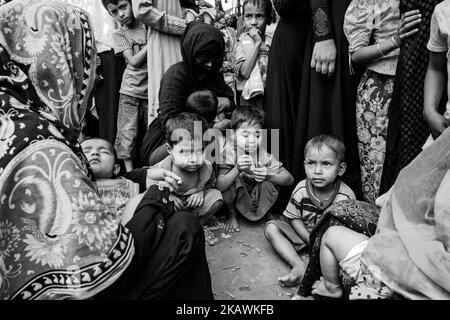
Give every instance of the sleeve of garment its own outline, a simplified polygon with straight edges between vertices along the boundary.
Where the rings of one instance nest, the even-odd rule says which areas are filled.
[[[185,105],[186,100],[191,92],[189,89],[189,82],[192,82],[192,79],[188,79],[179,68],[172,66],[165,74],[161,82],[161,86],[159,94],[159,99],[160,103],[159,108],[159,116],[161,119],[163,130],[165,130],[165,126],[168,119],[174,115],[181,113]]]
[[[234,72],[237,78],[239,77],[239,71],[242,64],[247,58],[248,57],[248,53],[245,47],[244,42],[249,40],[245,38],[247,37],[241,36],[237,42],[235,46],[234,54],[235,58],[234,63]]]
[[[123,177],[132,181],[135,183],[139,184],[139,192],[141,193],[147,190],[146,182],[147,178],[147,167],[143,167],[145,168],[134,169],[124,174]]]
[[[373,9],[371,1],[361,0],[353,0],[347,9],[344,20],[344,32],[349,43],[349,54],[352,54],[359,49],[369,45],[374,25],[373,20]]]
[[[133,12],[136,19],[142,23],[160,31],[166,33],[181,36],[186,28],[187,24],[185,20],[179,17],[173,16],[168,14],[164,11],[159,10],[153,6],[153,0],[133,0],[132,2]]]
[[[300,219],[302,218],[302,214],[301,203],[303,199],[302,194],[300,190],[299,185],[297,185],[293,192],[289,201],[283,213],[283,215],[290,219]]]
[[[122,30],[119,29],[114,31],[112,35],[113,47],[114,51],[116,55],[120,54],[129,49],[132,49],[132,45],[130,41],[127,38]]]
[[[314,38],[315,42],[331,39],[335,36],[334,35],[332,26],[331,11],[331,6],[330,4],[331,0],[310,0],[311,11],[312,17],[312,21],[314,33]]]
[[[430,36],[429,40],[427,44],[427,49],[431,51],[432,52],[446,52],[448,49],[447,39],[445,35],[440,30],[436,15],[436,9],[433,13],[431,20],[430,27]]]

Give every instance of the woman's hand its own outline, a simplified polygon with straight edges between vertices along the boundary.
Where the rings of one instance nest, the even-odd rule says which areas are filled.
[[[442,115],[436,111],[434,110],[424,110],[424,118],[429,128],[434,139],[435,139],[440,136],[441,133],[450,125],[450,121],[447,119]]]
[[[417,27],[421,22],[421,14],[419,10],[412,10],[405,13],[401,16],[401,20],[397,32],[394,36],[394,40],[400,47],[402,44],[404,39],[408,38],[419,31]]]
[[[177,189],[182,183],[182,179],[177,175],[170,171],[164,169],[158,168],[151,168],[147,170],[147,181],[146,185],[148,187],[156,181],[160,185],[168,188],[172,192]]]
[[[222,113],[231,108],[231,102],[229,98],[225,97],[218,97],[218,107],[217,114],[218,114]]]
[[[324,75],[332,76],[335,71],[335,65],[337,52],[334,40],[330,38],[329,40],[325,40],[317,42],[314,46],[311,63],[311,68],[315,69],[315,71]]]

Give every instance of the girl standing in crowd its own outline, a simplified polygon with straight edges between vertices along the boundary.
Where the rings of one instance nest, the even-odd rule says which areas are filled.
[[[349,57],[352,63],[367,65],[367,68],[361,80],[357,90],[356,113],[358,143],[363,197],[373,204],[379,192],[385,154],[389,106],[392,98],[393,86],[399,52],[399,48],[402,44],[404,39],[418,32],[417,26],[421,23],[421,14],[417,9],[406,12],[400,19],[399,0],[366,1],[362,0],[353,0],[349,6],[345,15],[344,31],[349,43]]]
[[[303,151],[308,140],[320,134],[331,134],[342,140],[347,147],[346,161],[349,167],[342,179],[359,195],[360,191],[358,159],[356,148],[354,109],[358,78],[350,76],[347,52],[348,44],[342,29],[344,15],[350,0],[329,1],[323,0],[296,1],[292,0],[273,0],[274,5],[281,18],[279,22],[273,38],[269,60],[265,105],[268,129],[280,129],[279,149],[280,159],[294,176],[297,181],[305,178],[304,166],[298,164],[303,162]]]

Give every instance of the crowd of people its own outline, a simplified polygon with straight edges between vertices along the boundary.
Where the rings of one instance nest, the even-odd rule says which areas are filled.
[[[210,273],[204,247],[220,242],[214,231],[240,232],[240,221],[267,221],[263,232],[276,253],[290,266],[290,271],[277,279],[282,286],[300,286],[294,300],[311,295],[317,299],[450,299],[450,203],[447,196],[450,185],[450,109],[447,80],[450,46],[450,1],[395,0],[368,1],[362,0],[243,0],[242,16],[221,12],[202,0],[12,0],[0,5],[0,299],[213,299]],[[305,252],[310,256],[306,267],[299,254]]]

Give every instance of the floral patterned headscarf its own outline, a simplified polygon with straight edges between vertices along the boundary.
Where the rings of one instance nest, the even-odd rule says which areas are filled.
[[[23,103],[29,104],[30,108],[39,110],[62,123],[66,128],[78,130],[84,117],[87,106],[89,96],[93,86],[96,61],[93,35],[89,28],[89,20],[87,14],[83,11],[74,7],[68,6],[58,1],[32,1],[15,1],[3,6],[0,11],[0,91],[7,92]]]
[[[87,161],[75,139],[85,112],[94,77],[95,50],[87,12],[55,0],[15,0],[0,7],[0,299],[82,299],[89,298],[111,285],[129,265],[134,254],[134,241],[129,230],[121,225],[119,217],[112,214],[100,198],[94,184],[89,177]]]

